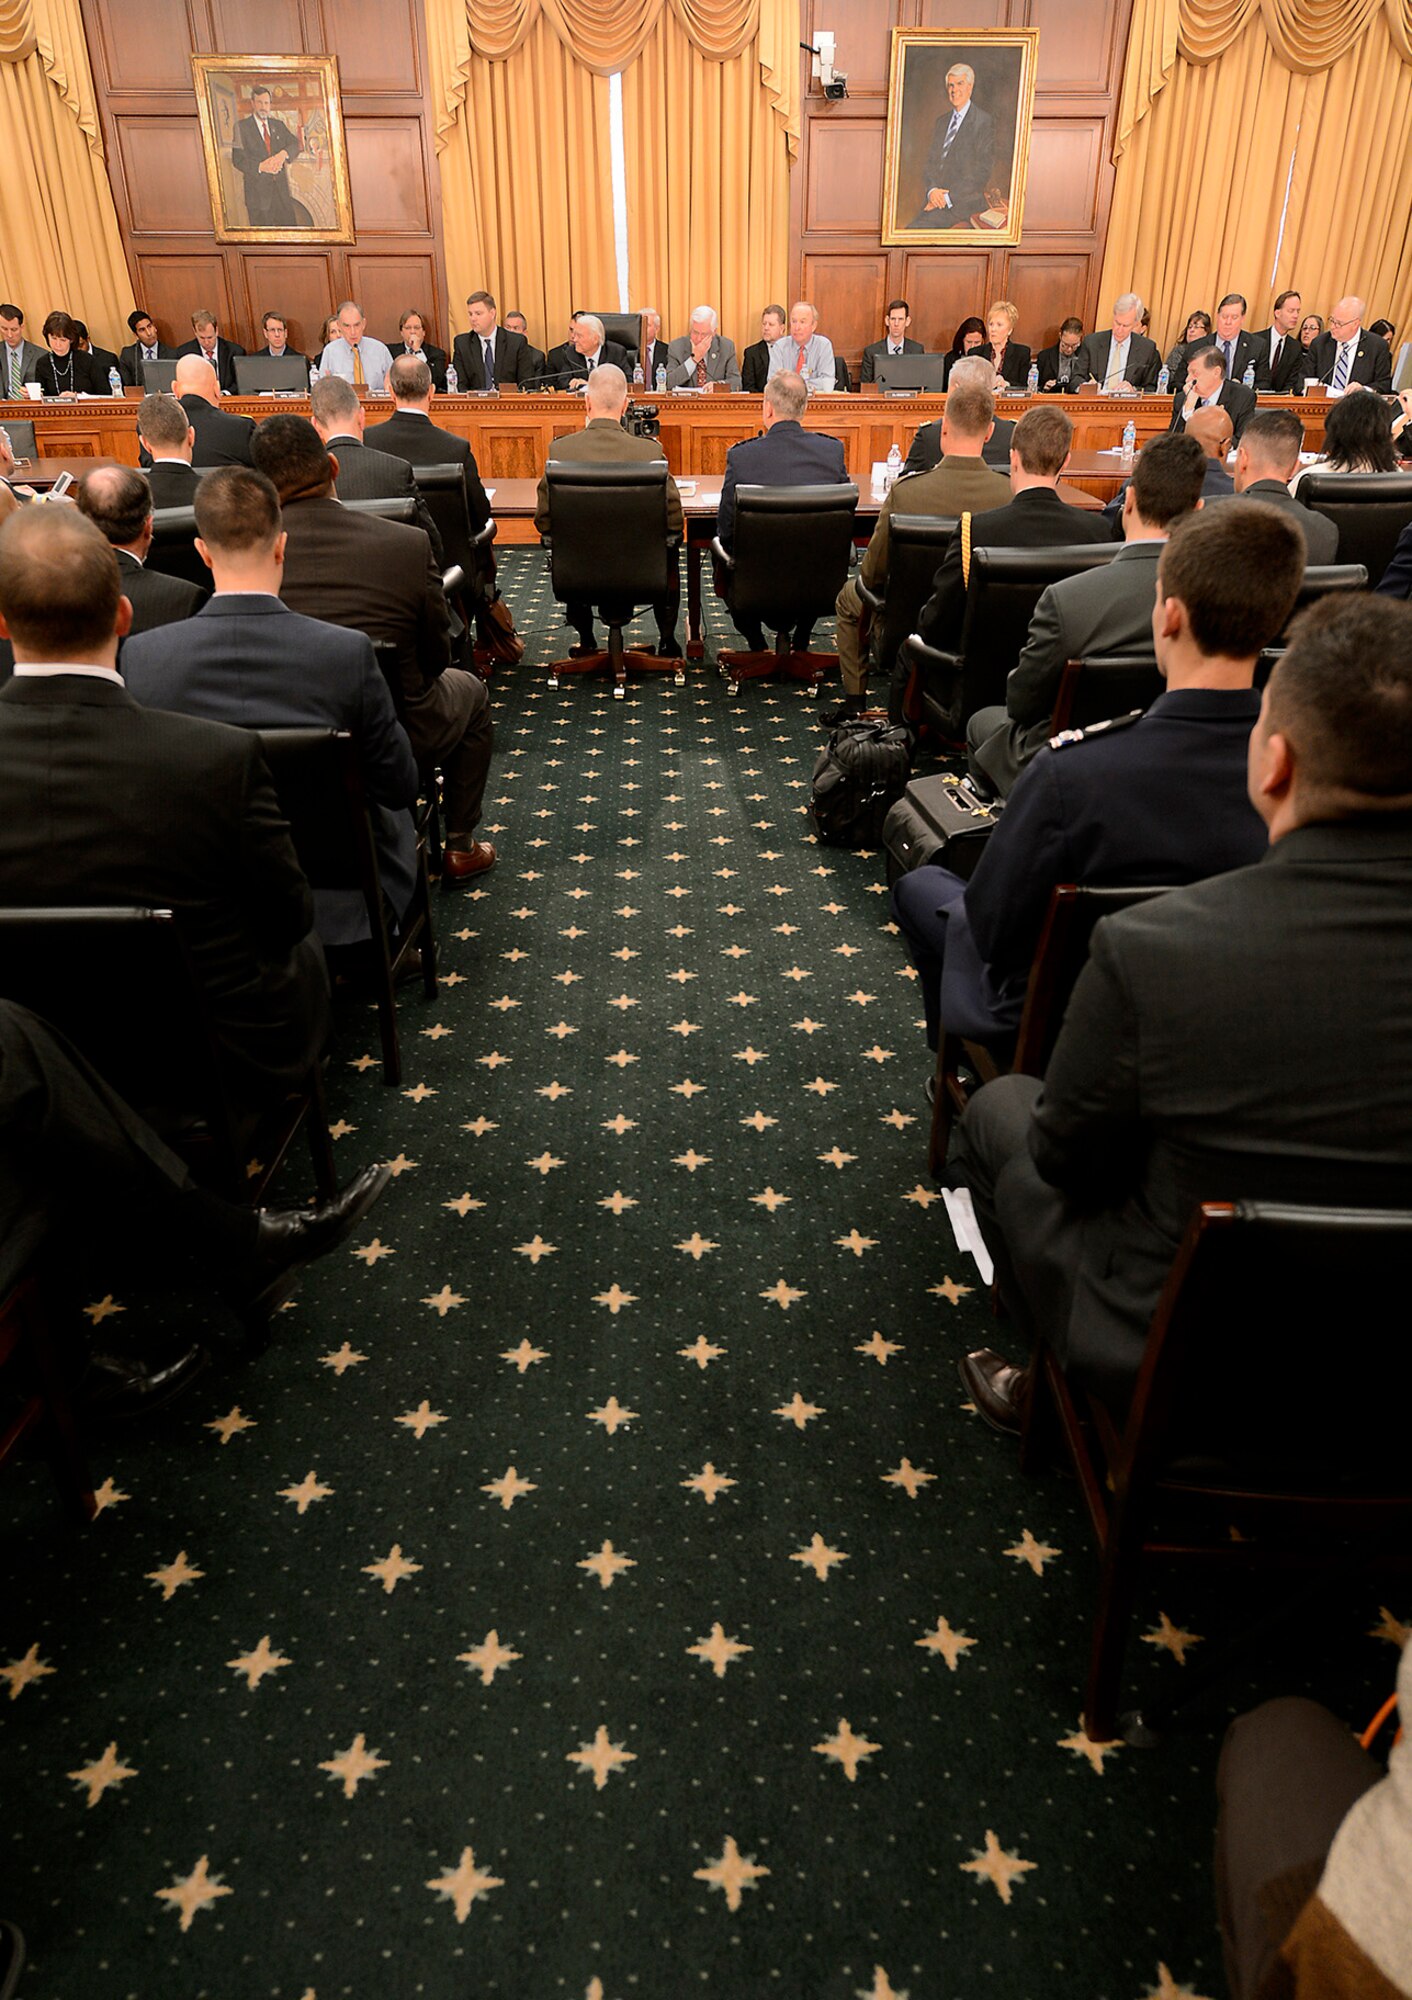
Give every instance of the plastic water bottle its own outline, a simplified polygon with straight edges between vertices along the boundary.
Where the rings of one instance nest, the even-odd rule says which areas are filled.
[[[1253,389],[1255,385],[1255,374],[1253,362],[1247,366],[1242,379],[1243,386],[1249,389]]]
[[[1032,362],[1028,371],[1026,382],[1026,393],[1032,397],[1037,394],[1039,383],[1039,374],[1036,362]]]
[[[448,362],[446,373],[446,393],[453,396],[458,393],[458,377],[454,362]]]
[[[889,450],[887,457],[885,483],[886,489],[889,493],[902,471],[903,460],[899,445],[894,441]]]
[[[108,379],[110,395],[114,397],[122,397],[124,393],[121,377],[117,367],[111,367],[108,373]]]
[[[634,365],[632,376],[632,383],[635,388],[641,388],[644,384],[644,373],[640,358]]]
[[[659,364],[655,372],[654,390],[659,394],[665,393],[666,387],[666,369],[664,364]]]
[[[1157,395],[1167,395],[1170,391],[1170,371],[1165,362],[1159,371],[1157,380],[1156,391]]]
[[[1121,447],[1121,456],[1124,466],[1130,466],[1134,459],[1136,440],[1136,429],[1134,421],[1130,418],[1123,428]]]
[[[309,384],[311,392],[316,385],[319,379],[319,371],[316,365],[311,364],[309,371]]]

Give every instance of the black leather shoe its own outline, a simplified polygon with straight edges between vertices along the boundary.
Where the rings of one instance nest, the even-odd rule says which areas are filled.
[[[836,726],[845,720],[853,718],[863,714],[866,706],[865,696],[857,695],[848,695],[840,702],[820,713],[820,721],[823,725],[831,727]]]
[[[656,658],[679,660],[683,657],[682,649],[675,636],[665,637],[659,636],[654,649]]]
[[[198,1344],[172,1360],[153,1365],[134,1357],[93,1353],[81,1392],[81,1402],[88,1417],[96,1422],[119,1421],[147,1414],[163,1408],[193,1384],[209,1363],[209,1354]]]
[[[241,1308],[250,1315],[269,1315],[288,1297],[299,1269],[340,1245],[386,1188],[392,1176],[390,1166],[381,1163],[368,1167],[331,1201],[313,1210],[261,1210],[258,1217],[256,1242],[248,1278],[250,1290],[240,1297]]]
[[[992,1350],[984,1348],[969,1353],[958,1363],[961,1380],[981,1416],[994,1429],[1012,1435],[1020,1433],[1030,1390],[1031,1370],[1013,1366]]]

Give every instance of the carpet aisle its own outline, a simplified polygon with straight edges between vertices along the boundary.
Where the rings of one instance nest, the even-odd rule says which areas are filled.
[[[1010,1448],[963,1406],[955,1358],[995,1328],[926,1170],[918,996],[888,922],[881,859],[816,848],[802,812],[820,728],[795,690],[751,686],[732,704],[709,665],[613,702],[600,683],[544,691],[542,664],[562,641],[538,557],[509,553],[501,568],[530,651],[494,681],[499,747],[488,816],[501,865],[475,889],[438,899],[445,983],[435,1003],[403,995],[404,1089],[382,1085],[371,1012],[344,1018],[331,1083],[341,1162],[393,1159],[397,1178],[351,1249],[309,1275],[261,1359],[242,1358],[213,1310],[220,1364],[168,1419],[95,1445],[104,1511],[85,1535],[63,1529],[39,1464],[6,1479],[0,1652],[1,1912],[21,1922],[33,1952],[22,2000],[466,1995],[821,2000],[1086,2000],[1223,1995],[1208,1871],[1219,1719],[1148,1753],[1088,1746],[1076,1719],[1097,1566],[1073,1488],[1061,1471],[1023,1481]],[[1218,1696],[1222,1714],[1266,1693],[1313,1690],[1361,1719],[1391,1683],[1397,1611],[1356,1590],[1274,1638]],[[1169,1693],[1234,1612],[1233,1598],[1162,1571],[1143,1603],[1131,1685]],[[96,1275],[89,1316],[137,1343],[154,1310]]]

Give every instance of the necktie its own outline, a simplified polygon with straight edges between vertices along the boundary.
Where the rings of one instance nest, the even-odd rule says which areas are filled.
[[[1332,379],[1333,390],[1341,390],[1347,386],[1351,362],[1351,343],[1340,343],[1337,359]]]
[[[807,361],[806,348],[804,344],[798,344],[798,354],[797,371],[802,377],[807,371]]]
[[[268,128],[262,121],[259,128],[267,157],[271,150],[271,145]]]
[[[9,380],[8,386],[11,397],[18,397],[20,393],[19,370],[19,353],[15,348],[7,346],[7,361]]]
[[[1278,370],[1284,341],[1282,336],[1277,336],[1275,340],[1271,360],[1271,371],[1272,381]]]
[[[889,355],[893,357],[900,357],[903,349],[899,346],[894,346],[890,344],[888,350]]]
[[[485,387],[489,388],[493,386],[495,381],[494,368],[493,347],[490,338],[483,338],[483,362],[485,378]]]
[[[353,382],[355,386],[366,386],[366,378],[362,363],[360,346],[355,345],[353,351]]]
[[[1105,390],[1111,389],[1122,381],[1125,353],[1120,352],[1120,344],[1116,341],[1110,341],[1110,361],[1103,386]]]
[[[707,378],[706,362],[704,356],[697,359],[695,375],[695,383],[698,388],[706,386]]]
[[[961,115],[959,110],[955,110],[952,114],[945,137],[942,150],[942,160],[944,161],[960,125]]]

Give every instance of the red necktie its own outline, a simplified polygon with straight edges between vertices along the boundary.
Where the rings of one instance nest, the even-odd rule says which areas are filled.
[[[802,344],[798,344],[798,358],[797,371],[803,376],[806,372],[807,365],[806,354],[806,347]]]
[[[696,386],[701,387],[705,386],[707,381],[706,363],[704,358],[699,358],[696,363],[695,382]]]
[[[267,157],[271,154],[271,142],[267,125],[261,128]]]

